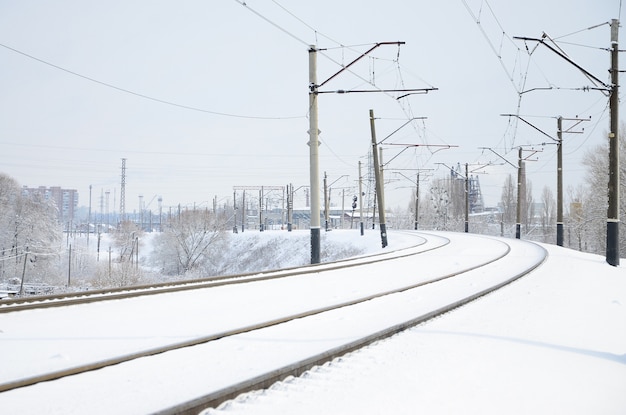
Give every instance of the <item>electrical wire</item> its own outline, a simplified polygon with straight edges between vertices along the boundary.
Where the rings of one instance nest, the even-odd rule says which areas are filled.
[[[501,55],[496,48],[490,39],[484,28],[482,27],[480,17],[477,17],[471,9],[466,0],[462,0],[463,3],[466,9],[474,21],[478,26],[481,33],[487,42],[493,53],[497,57],[502,68],[506,74],[513,87],[518,94],[521,92],[515,84],[513,75],[505,65]],[[498,26],[502,31],[502,41],[505,37],[512,41],[512,40],[506,33],[503,29],[499,21],[493,12],[493,10],[486,0],[481,3],[481,8],[480,13],[482,13],[482,4],[485,3],[489,9],[492,15]]]
[[[309,43],[298,37],[284,28],[263,15],[259,12],[252,8],[244,1],[238,0],[233,0],[237,3],[243,6],[248,10],[260,18],[292,38],[306,46],[310,46]]]
[[[8,50],[56,69],[72,75],[115,90],[159,103],[184,109],[220,116],[248,119],[269,120],[275,120],[294,119],[305,118],[305,115],[295,116],[284,116],[272,117],[245,115],[208,110],[200,108],[172,102],[146,95],[107,83],[62,67],[39,58],[4,44],[0,44],[0,46]]]
[[[594,29],[606,25],[610,25],[610,22],[605,22],[585,28],[576,31],[563,35],[555,37],[553,40],[561,39],[576,34],[586,31]],[[620,1],[620,9],[621,7],[621,0]]]
[[[402,106],[398,99],[388,92],[384,92],[383,89],[376,85],[376,75],[378,75],[375,69],[375,60],[394,62],[394,70],[398,70],[399,82],[404,85],[401,73],[401,68],[399,63],[400,53],[400,44],[398,44],[398,50],[395,59],[387,59],[369,56],[370,68],[369,74],[370,78],[368,79],[346,67],[344,61],[345,57],[344,50],[350,50],[359,54],[355,46],[347,46],[328,36],[320,32],[311,25],[299,17],[282,5],[276,0],[272,0],[273,3],[286,13],[310,30],[314,32],[317,46],[317,38],[318,34],[338,45],[338,48],[326,48],[322,49],[318,48],[317,52],[324,57],[350,73],[358,79],[362,81],[359,86],[366,84],[371,86],[375,91],[379,91],[391,98],[398,104],[409,121],[412,117],[412,110],[409,102],[407,105],[408,109]],[[252,9],[244,1],[234,0],[239,4],[247,8],[265,21],[301,43],[306,44],[307,43],[257,11]],[[342,57],[341,62],[331,57],[326,51],[339,48],[342,52]],[[336,159],[342,163],[348,165],[352,165],[336,154],[326,141],[326,146]],[[391,72],[388,68],[382,73],[385,75]],[[419,132],[415,126],[414,128],[419,137]],[[374,44],[366,44],[361,46],[371,46]],[[310,107],[307,114],[310,114]]]

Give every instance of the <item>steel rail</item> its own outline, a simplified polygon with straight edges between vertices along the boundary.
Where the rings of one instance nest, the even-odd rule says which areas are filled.
[[[297,377],[316,366],[320,366],[335,359],[379,341],[443,315],[494,292],[529,274],[543,264],[548,258],[547,250],[537,244],[532,243],[540,248],[543,252],[542,259],[507,279],[491,287],[484,289],[453,302],[411,319],[363,337],[347,344],[334,348],[294,363],[244,381],[187,402],[157,412],[158,415],[194,415],[202,413],[206,409],[213,408],[244,393],[268,388],[272,385],[290,376]]]
[[[199,289],[282,278],[344,268],[361,264],[370,264],[429,251],[448,244],[449,240],[440,245],[425,249],[418,249],[428,241],[424,240],[422,243],[400,249],[366,255],[319,264],[308,264],[301,267],[290,267],[281,269],[211,277],[190,280],[105,289],[55,295],[36,296],[0,301],[0,314],[9,312],[83,304],[101,301],[125,299],[145,295],[152,295]],[[398,252],[405,252],[401,255],[397,255]]]
[[[175,350],[200,345],[227,337],[262,329],[285,323],[294,320],[312,316],[337,309],[351,306],[378,298],[395,294],[442,281],[470,271],[475,270],[500,260],[508,255],[512,249],[505,241],[497,240],[507,247],[504,252],[483,262],[424,281],[414,283],[393,289],[348,300],[264,321],[258,322],[234,329],[211,334],[184,341],[138,351],[73,367],[24,378],[0,384],[0,392],[8,391],[46,381],[51,381],[95,370],[141,358],[148,357]],[[367,262],[348,261],[340,266],[328,266],[325,270],[334,270],[350,267],[363,266],[382,261],[407,257],[440,248],[449,244],[450,240],[439,235],[430,235],[431,237],[445,239],[445,243],[425,250],[399,253],[397,252],[387,258],[381,259],[379,255],[376,259],[368,258]],[[301,275],[320,271],[318,266],[316,271],[308,267],[300,273],[290,271],[289,275]],[[224,400],[233,395],[229,393],[219,398]],[[215,403],[215,397],[211,397],[209,405]],[[178,413],[183,409],[178,407],[173,413]],[[258,387],[258,382],[253,382],[254,386]],[[272,277],[281,278],[285,275]],[[206,402],[201,404],[207,406]],[[195,411],[198,406],[194,406]]]

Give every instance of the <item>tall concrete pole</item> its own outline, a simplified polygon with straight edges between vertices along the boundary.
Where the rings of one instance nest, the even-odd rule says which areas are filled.
[[[618,126],[619,122],[618,107],[619,100],[618,93],[618,52],[618,34],[619,20],[613,19],[611,23],[611,77],[610,114],[609,155],[608,207],[607,218],[606,261],[611,265],[618,266],[620,262],[619,241],[619,204],[620,198],[619,185],[619,141]]]
[[[261,189],[259,189],[258,204],[258,213],[259,225],[259,229],[262,233],[263,230],[262,225],[262,193]]]
[[[320,263],[320,194],[319,171],[319,146],[318,113],[317,57],[317,51],[314,45],[311,45],[309,49],[309,135],[310,167],[310,189],[311,199],[310,216],[311,264],[315,264]]]
[[[329,213],[329,205],[328,194],[327,179],[327,175],[325,171],[324,174],[323,182],[324,200],[324,209],[325,227],[325,231],[328,231]]]
[[[418,230],[418,225],[419,215],[418,217],[419,211],[419,187],[420,175],[418,170],[416,180],[416,192],[415,209],[415,213],[414,230]]]
[[[382,147],[378,147],[379,155],[380,178],[380,180],[382,192],[380,195],[380,199],[379,200],[381,201],[380,205],[385,206],[384,193],[384,166],[383,155],[383,151]]]
[[[89,247],[89,238],[91,226],[90,228],[91,217],[92,199],[92,185],[89,185],[89,208],[88,215],[87,234],[87,244]]]
[[[120,221],[123,222],[126,220],[125,203],[125,196],[126,174],[126,159],[122,158],[121,178],[120,197]]]
[[[557,117],[557,217],[556,221],[557,231],[557,246],[563,246],[564,240],[563,211],[563,153],[562,146],[563,142],[562,135],[562,117]]]
[[[293,184],[290,183],[288,186],[288,190],[287,194],[288,199],[287,206],[288,211],[287,212],[288,227],[287,228],[288,232],[292,232],[293,214],[293,207],[294,209],[293,196],[294,193],[293,188]]]
[[[468,163],[466,163],[465,166],[465,223],[464,232],[467,233],[469,232],[469,182],[468,167]]]
[[[382,182],[382,177],[379,160],[378,148],[376,138],[374,115],[373,110],[369,109],[370,121],[374,169],[376,185],[376,195],[378,199],[379,219],[379,224],[381,235],[382,246],[383,248],[387,246],[387,239],[384,204],[384,198],[383,196],[384,186]]]
[[[363,201],[362,180],[362,176],[361,161],[358,162],[359,185],[359,199],[360,221],[360,233],[362,237],[364,234],[363,207]]]
[[[233,193],[233,212],[234,216],[233,223],[233,233],[237,233],[238,232],[237,223],[237,213],[236,194],[236,190],[234,190]]]
[[[521,239],[521,214],[522,192],[522,170],[523,166],[522,155],[522,148],[520,145],[518,152],[518,168],[517,191],[516,218],[516,239]]]
[[[242,199],[242,219],[241,226],[242,234],[245,230],[245,224],[247,215],[246,210],[246,203],[245,198],[246,192],[247,191],[243,190]]]

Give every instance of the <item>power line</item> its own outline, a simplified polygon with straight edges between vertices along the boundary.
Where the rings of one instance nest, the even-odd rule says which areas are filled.
[[[610,25],[610,22],[606,21],[608,22],[605,22],[581,29],[564,35],[559,36],[554,38],[554,40],[560,39],[576,34],[586,31],[598,28],[606,25]]]
[[[481,33],[489,45],[489,46],[494,54],[498,59],[509,80],[518,94],[521,92],[515,84],[513,75],[505,65],[501,54],[503,41],[501,43],[498,51],[495,46],[484,29],[481,23],[480,17],[476,16],[468,4],[466,0],[462,0],[463,4],[475,23],[477,24]],[[513,45],[514,43],[509,35],[507,35],[489,4],[485,0],[484,2],[487,6],[494,20],[502,32],[502,41],[505,37],[510,40]],[[519,54],[521,48],[516,47]],[[482,2],[481,5],[481,9],[480,13],[482,13]]]
[[[214,111],[172,102],[146,95],[107,83],[62,67],[11,47],[4,44],[0,44],[3,47],[13,52],[72,75],[109,88],[145,99],[164,104],[184,109],[221,116],[249,119],[271,120],[292,119],[305,118],[305,115],[297,116],[289,116],[275,117],[257,116],[245,115],[229,113]]]
[[[248,10],[260,18],[292,38],[299,42],[308,47],[309,43],[298,37],[284,28],[263,15],[259,12],[252,8],[244,1],[238,0],[233,0],[237,3],[243,6]],[[287,10],[284,7],[283,10]],[[283,7],[279,5],[281,8]]]

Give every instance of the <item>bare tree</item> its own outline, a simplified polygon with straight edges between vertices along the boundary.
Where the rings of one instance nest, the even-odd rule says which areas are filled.
[[[225,223],[219,220],[213,212],[206,210],[183,211],[180,216],[172,219],[167,225],[157,244],[155,255],[160,255],[174,261],[167,263],[161,263],[164,272],[170,275],[175,274],[184,274],[197,271],[210,264],[212,251],[209,249],[225,235]]]
[[[516,186],[513,179],[512,175],[509,174],[503,186],[501,198],[501,202],[503,217],[503,221],[508,224],[512,224],[516,222],[516,208],[517,204],[516,199]]]
[[[553,229],[555,229],[556,223],[556,202],[552,191],[549,186],[544,186],[541,195],[542,208],[539,215],[543,238],[543,242],[549,242],[555,239],[551,236],[554,234]]]
[[[595,253],[602,254],[606,253],[606,223],[608,203],[608,139],[604,143],[586,152],[583,159],[583,164],[587,167],[586,184],[588,197],[583,207],[584,215],[589,224],[589,228],[586,234],[587,250]],[[622,220],[619,227],[620,241],[620,256],[626,257],[626,228]],[[620,194],[626,194],[626,164],[620,163]],[[626,137],[623,132],[626,126],[622,124],[619,137],[620,141],[620,159],[626,154]],[[622,197],[620,201],[620,217],[624,218],[626,213],[626,200]]]
[[[433,181],[433,185],[430,187],[431,201],[433,209],[433,214],[432,227],[436,230],[447,230],[450,219],[450,200],[445,180],[438,179]]]
[[[567,194],[568,194],[569,204],[568,209],[566,209],[567,217],[567,227],[570,238],[568,238],[569,246],[574,246],[581,251],[586,250],[588,233],[590,229],[590,225],[593,221],[592,217],[587,217],[587,213],[584,208],[588,203],[588,198],[584,187],[580,183],[576,188],[568,187]],[[575,245],[571,240],[571,234],[575,239]]]
[[[23,196],[17,181],[4,174],[0,174],[0,254],[1,270],[3,278],[21,277],[22,273],[27,273],[32,281],[42,282],[55,276],[54,266],[58,257],[62,232],[57,219],[57,211],[54,203],[37,194]],[[29,261],[24,261],[27,256]]]
[[[532,189],[532,182],[527,179],[525,185],[525,198],[523,206],[523,218],[525,227],[528,231],[530,229],[534,223],[535,210],[534,209],[534,201]]]

